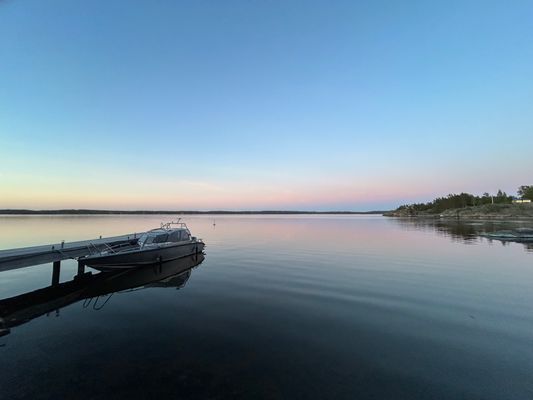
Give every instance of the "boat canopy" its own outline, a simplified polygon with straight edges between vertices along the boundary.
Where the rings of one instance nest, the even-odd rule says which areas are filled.
[[[185,228],[169,229],[155,229],[151,231],[145,233],[141,235],[138,242],[141,247],[145,245],[184,241],[187,241],[191,239],[189,230]]]

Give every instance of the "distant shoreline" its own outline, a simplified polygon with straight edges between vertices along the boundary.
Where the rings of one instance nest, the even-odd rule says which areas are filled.
[[[481,219],[494,220],[510,220],[533,219],[533,203],[526,203],[524,204],[488,204],[476,206],[471,206],[460,208],[456,208],[445,210],[439,213],[433,213],[425,211],[418,211],[408,207],[389,212],[384,213],[384,216],[390,217],[409,218],[461,219],[464,220],[477,220]]]
[[[131,211],[123,210],[102,210],[80,209],[41,210],[15,209],[0,209],[0,215],[291,215],[309,215],[313,214],[324,215],[340,214],[347,215],[382,215],[388,211],[295,211],[273,210],[251,211],[191,211],[177,210],[179,211],[159,210],[154,211],[148,210],[135,210]]]

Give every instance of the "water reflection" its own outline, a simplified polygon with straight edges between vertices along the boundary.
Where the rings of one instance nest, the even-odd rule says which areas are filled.
[[[163,285],[172,287],[106,295],[105,285],[112,291],[112,284],[101,284],[85,289],[85,296],[72,290],[74,304],[61,309],[61,318],[37,318],[19,327],[11,328],[12,334],[0,339],[0,385],[2,399],[67,398],[94,399],[147,397],[203,399],[207,398],[408,399],[528,399],[533,391],[533,290],[532,253],[526,253],[521,245],[512,243],[504,247],[476,235],[491,226],[452,221],[399,221],[379,216],[347,216],[217,217],[215,230],[212,217],[190,217],[191,224],[209,244],[209,259],[204,261],[184,290],[172,289],[186,281],[186,275],[121,284],[116,276],[116,291],[132,286]],[[109,217],[103,229],[100,218],[64,219],[62,227],[72,229],[64,238],[119,234],[155,225],[154,217]],[[34,267],[0,273],[0,299],[49,285],[51,268]],[[46,234],[56,223],[40,218],[28,218],[15,235],[0,223],[0,249],[16,241],[27,246],[27,231],[33,231],[36,244],[51,241]],[[11,314],[34,308],[27,318],[54,311],[62,305],[43,302],[12,310]],[[67,261],[61,273],[68,279],[67,271],[77,272],[75,262]],[[497,221],[488,223],[497,231],[507,227]]]
[[[185,285],[191,274],[191,269],[202,263],[205,257],[201,253],[171,261],[139,268],[107,272],[101,272],[96,274],[88,273],[74,277],[74,279],[12,297],[0,300],[0,337],[9,334],[12,328],[23,324],[43,315],[53,313],[59,316],[59,309],[83,300],[83,308],[102,309],[110,300],[114,293],[143,289],[151,287],[165,287],[179,289]]]
[[[533,222],[515,221],[470,221],[435,219],[429,218],[425,219],[405,218],[394,218],[395,223],[399,224],[403,229],[410,230],[419,230],[433,232],[447,237],[455,242],[460,242],[464,244],[477,244],[484,241],[491,243],[501,243],[502,246],[506,246],[511,242],[521,243],[526,251],[533,252],[533,241],[505,240],[501,240],[494,238],[488,238],[481,235],[504,230],[511,230],[519,228],[528,228],[532,226]]]

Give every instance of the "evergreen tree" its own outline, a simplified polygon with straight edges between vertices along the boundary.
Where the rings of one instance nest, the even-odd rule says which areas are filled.
[[[476,196],[468,193],[450,194],[445,197],[439,197],[428,203],[419,203],[408,205],[402,205],[396,210],[407,210],[409,215],[415,215],[420,212],[438,214],[448,209],[461,208],[478,205],[491,204],[507,204],[512,202],[513,197],[507,194],[500,189],[495,196],[486,192],[481,196]],[[521,190],[533,200],[533,186],[522,186],[519,190],[519,195]]]

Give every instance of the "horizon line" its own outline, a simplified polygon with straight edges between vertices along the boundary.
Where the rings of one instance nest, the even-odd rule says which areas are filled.
[[[59,214],[76,215],[92,215],[105,214],[109,215],[116,214],[128,214],[132,215],[139,214],[151,214],[155,215],[160,214],[179,214],[183,215],[190,214],[245,214],[382,214],[391,210],[352,211],[344,210],[335,210],[319,211],[313,210],[309,211],[299,210],[111,210],[89,209],[56,209],[46,210],[24,209],[0,209],[0,215],[55,215]]]

